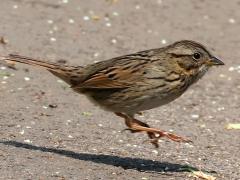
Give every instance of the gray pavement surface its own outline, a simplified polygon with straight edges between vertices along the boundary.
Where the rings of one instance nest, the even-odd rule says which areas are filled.
[[[240,130],[226,130],[227,123],[240,123],[240,58],[240,1],[236,0],[227,1],[223,0],[214,1],[201,0],[197,1],[189,0],[182,1],[178,0],[76,0],[1,0],[0,5],[0,54],[17,53],[28,56],[45,59],[49,61],[56,62],[60,60],[72,65],[84,65],[114,57],[142,50],[164,46],[178,40],[187,39],[198,41],[206,45],[226,63],[225,67],[214,68],[202,79],[190,89],[181,97],[172,103],[146,112],[139,118],[153,126],[185,136],[193,140],[195,144],[179,144],[162,139],[159,149],[155,149],[151,144],[143,142],[148,138],[145,134],[132,134],[128,132],[120,132],[125,128],[123,120],[111,113],[103,110],[89,102],[86,97],[75,93],[55,77],[44,70],[19,64],[15,65],[16,69],[7,68],[0,62],[0,179],[88,179],[92,180],[103,179],[147,179],[151,180],[160,179],[170,180],[195,179],[189,171],[189,167],[208,172],[218,179],[235,180],[240,179]]]

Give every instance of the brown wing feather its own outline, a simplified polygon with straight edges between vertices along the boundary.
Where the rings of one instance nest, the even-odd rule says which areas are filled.
[[[141,78],[142,70],[141,66],[147,63],[148,62],[144,62],[140,63],[137,61],[132,61],[126,65],[122,65],[116,64],[113,66],[108,67],[92,75],[74,87],[72,88],[122,88],[126,88],[132,86],[133,83],[140,78]],[[134,76],[132,75],[134,72]]]

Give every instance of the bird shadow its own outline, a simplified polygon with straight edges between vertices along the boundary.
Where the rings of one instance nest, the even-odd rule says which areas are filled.
[[[199,170],[195,167],[190,166],[186,164],[184,165],[166,162],[155,161],[141,158],[122,157],[113,155],[96,154],[88,153],[78,153],[68,150],[67,150],[38,146],[24,143],[15,141],[0,141],[0,144],[3,144],[9,146],[14,146],[14,147],[26,149],[35,151],[48,152],[75,159],[84,161],[93,162],[99,164],[104,164],[113,166],[117,167],[121,167],[124,169],[133,169],[142,172],[168,173],[179,172],[186,172],[197,171]],[[209,172],[209,171],[202,170],[202,171]],[[215,171],[210,171],[213,173]]]

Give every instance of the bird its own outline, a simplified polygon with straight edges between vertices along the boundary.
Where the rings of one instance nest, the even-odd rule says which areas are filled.
[[[151,127],[146,123],[138,120],[135,116],[143,111],[151,109],[170,103],[182,95],[190,86],[198,81],[212,66],[225,65],[220,59],[210,53],[205,46],[195,41],[189,40],[180,40],[164,47],[146,50],[102,61],[84,66],[73,66],[50,62],[23,56],[16,54],[10,54],[1,58],[7,62],[16,62],[40,67],[44,68],[54,75],[66,82],[75,92],[86,95],[93,103],[100,106],[105,110],[115,113],[119,117],[123,118],[127,127],[132,133],[143,132],[147,133],[149,140],[155,147],[159,147],[159,139],[163,137],[176,142],[181,142],[188,143],[193,142],[189,139],[163,130],[157,128]]]

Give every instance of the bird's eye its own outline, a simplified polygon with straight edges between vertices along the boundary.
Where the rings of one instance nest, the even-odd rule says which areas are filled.
[[[193,54],[193,59],[195,60],[199,60],[201,57],[201,53],[197,52]]]

